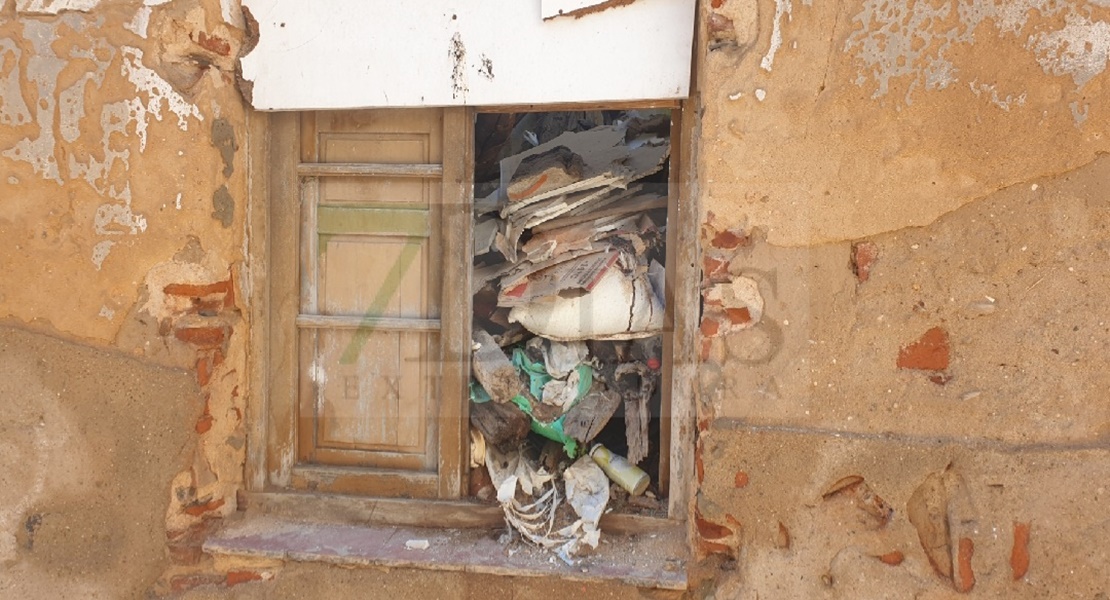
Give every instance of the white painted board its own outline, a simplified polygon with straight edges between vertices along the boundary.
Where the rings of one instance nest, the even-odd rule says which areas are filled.
[[[541,0],[427,0],[423,2],[376,0],[334,0],[324,3],[295,0],[243,0],[259,24],[259,43],[242,61],[243,77],[253,83],[252,105],[260,111],[388,107],[521,104],[682,98],[688,96],[694,23],[694,0],[638,0],[577,18],[542,19]]]

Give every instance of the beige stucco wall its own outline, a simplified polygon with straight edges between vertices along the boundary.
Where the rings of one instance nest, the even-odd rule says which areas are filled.
[[[1110,410],[1103,393],[1110,382],[1101,361],[1110,331],[1099,299],[1110,287],[1110,163],[1100,156],[1110,148],[1106,101],[1110,11],[1102,3],[864,0],[848,2],[712,0],[701,7],[706,42],[700,64],[701,115],[697,176],[703,223],[704,286],[707,290],[742,289],[741,280],[760,291],[725,302],[761,315],[752,322],[732,323],[708,302],[699,390],[701,489],[698,504],[704,551],[731,552],[712,541],[739,539],[737,571],[719,578],[718,597],[948,597],[974,580],[970,593],[982,597],[1105,596],[1105,548],[1089,542],[1104,536]],[[946,579],[934,573],[909,514],[910,499],[931,473],[942,473],[943,490],[929,498],[951,529],[935,547],[951,553],[956,575]],[[867,513],[863,487],[822,498],[835,481],[855,474],[894,511],[885,525]],[[1028,573],[1013,580],[1014,523],[1030,524]],[[891,567],[875,557],[901,551],[905,562]],[[852,257],[865,266],[866,278],[853,273]],[[915,344],[925,336],[944,341],[933,346]]]
[[[703,288],[725,304],[707,303],[698,371],[699,553],[710,555],[697,575],[697,593],[728,597],[947,597],[954,585],[934,574],[906,513],[907,501],[929,473],[944,471],[951,542],[973,541],[974,593],[984,597],[1094,596],[1109,592],[1103,577],[1109,408],[1100,394],[1110,383],[1100,360],[1110,335],[1099,301],[1110,283],[1110,172],[1106,101],[1110,11],[1101,2],[937,2],[707,0],[700,6],[693,181],[702,227]],[[26,594],[126,597],[156,586],[223,583],[198,547],[209,526],[236,510],[244,457],[250,289],[246,109],[235,84],[234,61],[243,44],[242,18],[228,1],[7,0],[0,3],[0,312],[0,389],[19,409],[0,419],[0,474],[7,490],[0,520],[0,590],[28,591],[26,581],[51,582]],[[821,499],[829,484],[859,474],[895,511],[879,528],[843,494]],[[936,371],[898,368],[900,353],[934,327],[945,331],[949,363]],[[337,596],[358,594],[366,576],[329,579],[324,568],[250,585],[292,596],[327,578]],[[1029,573],[1013,582],[1010,557],[1013,522],[1031,523]],[[875,252],[866,282],[849,267],[853,253]],[[752,321],[716,322],[730,308],[747,308]],[[897,567],[872,558],[896,550],[906,557]],[[197,593],[215,596],[239,594],[212,587]]]

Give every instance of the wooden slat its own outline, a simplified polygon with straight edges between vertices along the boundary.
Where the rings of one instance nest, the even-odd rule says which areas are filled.
[[[664,497],[668,497],[670,485],[672,406],[674,399],[672,385],[673,380],[674,324],[675,299],[673,288],[665,290],[665,305],[663,344],[663,364],[661,376],[661,392],[658,479],[658,486]],[[678,219],[677,208],[680,196],[679,191],[682,162],[681,133],[681,116],[679,110],[671,110],[669,171],[667,204],[668,216],[665,263],[669,272],[673,272],[677,251],[677,227],[671,227],[672,219]],[[673,277],[668,273],[667,281]]]
[[[317,231],[319,235],[332,234],[340,235],[347,234],[357,234],[383,236],[429,237],[430,233],[430,216],[428,210],[396,208],[375,208],[348,206],[333,206],[323,205],[317,207]]]
[[[506,526],[503,511],[498,505],[461,500],[381,498],[365,498],[319,493],[272,492],[248,494],[249,511],[299,519],[340,523],[362,524],[366,523],[455,529],[460,528],[501,529]],[[602,516],[599,526],[604,535],[647,535],[661,533],[681,526],[679,521],[631,514],[611,513]]]
[[[481,107],[480,112],[485,113],[508,113],[541,112],[592,111],[605,109],[605,110],[617,108],[624,109],[647,109],[670,108],[675,109],[680,107],[680,100],[668,99],[655,100],[623,101],[617,103],[607,104],[595,102],[577,103],[523,104],[488,106]]]
[[[269,485],[288,486],[295,448],[296,391],[298,384],[298,355],[297,332],[294,326],[296,315],[300,313],[300,296],[298,283],[299,243],[301,229],[299,187],[297,179],[293,174],[299,149],[299,115],[282,113],[272,115],[269,196],[267,204],[269,208],[270,242],[268,250],[270,255],[270,315],[268,347],[270,353],[266,439],[267,447],[265,470],[269,475]]]
[[[337,329],[359,329],[366,328],[371,330],[394,331],[438,331],[442,328],[440,319],[419,319],[355,316],[301,314],[296,317],[296,324],[299,328],[312,329],[318,328]]]
[[[697,347],[700,279],[698,193],[694,168],[697,155],[693,134],[696,123],[695,101],[688,101],[683,105],[678,138],[672,138],[672,168],[679,168],[681,177],[676,183],[668,218],[668,231],[673,237],[667,245],[674,248],[674,256],[668,258],[668,297],[672,299],[673,338],[670,355],[670,394],[671,454],[668,514],[673,519],[686,520],[691,543],[694,535],[692,514],[696,488],[694,461],[696,413],[695,404],[698,361]]]
[[[271,258],[269,228],[270,182],[273,172],[271,168],[270,115],[262,112],[247,111],[247,134],[249,206],[248,264],[253,294],[250,300],[250,321],[249,384],[246,397],[247,458],[244,467],[244,481],[248,490],[260,491],[266,487],[267,420],[270,402],[269,374],[271,369],[269,340],[271,312],[270,273]]]
[[[466,494],[465,468],[469,463],[469,425],[467,393],[470,368],[469,362],[471,342],[470,327],[473,311],[470,288],[473,224],[472,210],[473,150],[474,113],[467,107],[444,109],[444,149],[444,168],[442,202],[442,246],[444,255],[441,315],[443,320],[441,360],[442,375],[439,414],[439,497],[456,498]]]
[[[315,176],[348,176],[391,177],[436,178],[443,176],[443,166],[439,164],[415,163],[300,163],[297,167],[297,174],[302,177]]]
[[[296,489],[338,494],[351,494],[384,498],[433,498],[438,494],[439,479],[436,473],[423,472],[372,470],[342,467],[328,467],[312,465],[298,465],[292,469],[291,486]]]

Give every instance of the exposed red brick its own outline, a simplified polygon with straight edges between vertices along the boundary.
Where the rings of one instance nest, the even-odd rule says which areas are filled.
[[[974,545],[972,539],[965,537],[961,537],[958,546],[957,571],[954,581],[955,587],[958,592],[964,593],[968,592],[976,585],[971,563],[974,551]]]
[[[211,415],[202,415],[195,424],[195,431],[199,434],[203,434],[210,430],[214,420]]]
[[[892,566],[899,566],[904,560],[904,555],[900,550],[895,550],[884,554],[876,556],[876,558],[885,564]]]
[[[711,4],[712,8],[717,9],[721,8],[725,3],[725,0],[712,0]]]
[[[711,423],[711,419],[707,417],[697,420],[697,428],[699,432],[704,432],[708,430]]]
[[[175,331],[175,337],[184,342],[204,348],[213,348],[222,344],[226,337],[227,333],[224,328],[216,327],[198,327],[194,328],[180,328]]]
[[[231,292],[231,279],[223,281],[209,284],[187,284],[175,283],[166,285],[163,289],[163,292],[168,295],[200,298],[211,295],[218,294],[226,294]]]
[[[196,364],[196,368],[198,384],[202,387],[206,386],[210,380],[212,372],[208,357],[203,355],[198,357]]]
[[[728,270],[729,262],[723,259],[707,256],[703,257],[703,277],[710,280],[724,277],[728,275]]]
[[[191,516],[198,517],[204,514],[218,509],[224,505],[225,501],[221,498],[202,503],[195,503],[185,507],[182,511]]]
[[[711,246],[722,249],[733,249],[742,246],[748,245],[750,241],[746,235],[730,230],[725,230],[716,233],[711,241]],[[732,25],[731,20],[725,19]]]
[[[218,585],[224,583],[225,577],[215,574],[194,573],[196,574],[177,575],[171,578],[169,583],[170,587],[173,592],[182,592],[206,585]]]
[[[752,322],[750,311],[747,307],[743,307],[739,308],[726,308],[726,314],[733,325],[742,325]]]
[[[703,336],[708,337],[712,337],[718,334],[720,326],[717,320],[710,317],[704,317],[702,320],[700,329]]]
[[[234,571],[229,571],[226,576],[226,583],[228,587],[253,581],[261,581],[263,578],[262,574],[253,571],[243,570],[238,570]]]
[[[1014,581],[1024,578],[1027,573],[1030,563],[1030,557],[1028,548],[1030,533],[1030,523],[1026,522],[1017,522],[1016,520],[1013,524],[1013,543],[1010,561],[1012,572],[1012,576]]]
[[[945,371],[949,366],[950,351],[948,334],[942,327],[933,327],[924,333],[919,340],[901,349],[897,359],[897,368],[936,371]]]
[[[878,246],[872,242],[866,241],[852,244],[851,249],[850,264],[852,271],[856,276],[859,283],[868,281],[870,274],[871,268],[878,256]]]
[[[726,555],[735,557],[736,553],[736,549],[730,545],[701,539],[699,541],[699,553],[705,556],[717,554],[722,555]]]
[[[700,515],[700,513],[695,513],[695,520],[699,534],[703,539],[710,540],[716,540],[729,537],[734,532],[729,527],[707,520]]]
[[[736,488],[742,488],[746,487],[749,483],[749,477],[747,473],[743,471],[738,471],[735,473],[734,486]]]
[[[231,52],[231,47],[229,42],[216,36],[208,36],[205,32],[201,31],[198,36],[197,43],[202,47],[221,56],[229,56]]]
[[[218,366],[223,363],[225,357],[222,350],[219,348],[215,348],[212,353],[212,366],[214,367]]]

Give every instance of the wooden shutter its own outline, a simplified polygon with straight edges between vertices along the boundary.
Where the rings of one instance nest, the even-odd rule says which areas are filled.
[[[379,496],[456,497],[460,491],[465,397],[464,346],[468,312],[444,311],[468,296],[458,280],[467,278],[463,235],[457,230],[464,218],[469,223],[469,191],[465,148],[470,138],[465,109],[412,109],[306,113],[300,119],[300,159],[296,167],[299,184],[300,242],[300,307],[295,319],[297,333],[296,462],[289,479],[292,487]]]

